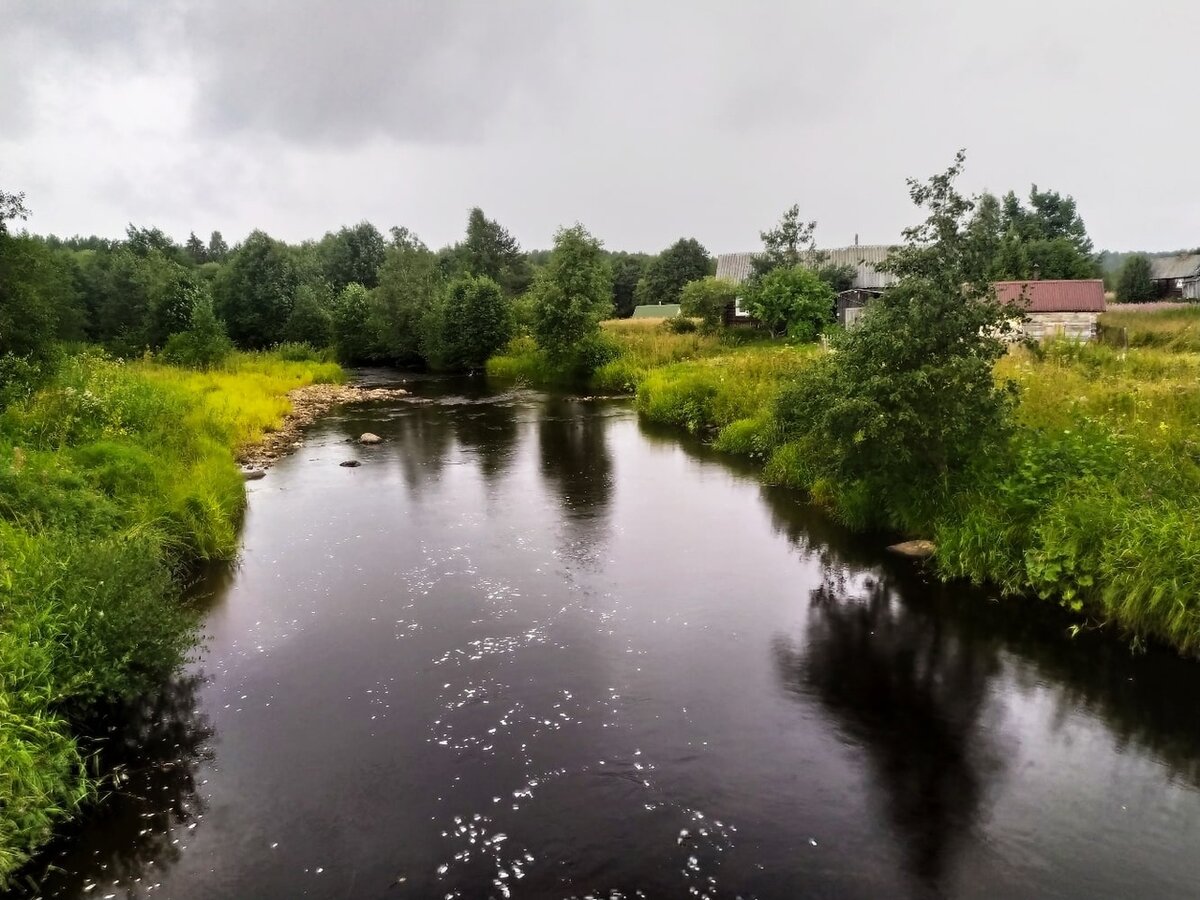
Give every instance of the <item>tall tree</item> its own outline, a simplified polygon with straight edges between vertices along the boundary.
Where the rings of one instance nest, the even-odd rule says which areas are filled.
[[[333,310],[334,343],[338,359],[346,363],[369,362],[375,358],[375,338],[369,326],[370,305],[369,292],[361,284],[353,283],[344,288],[335,300]]]
[[[228,264],[221,272],[214,285],[217,313],[227,324],[230,336],[238,346],[255,349],[271,346],[281,340],[284,326],[290,314],[296,289],[299,282],[295,263],[287,247],[264,232],[256,230],[232,254]]]
[[[610,258],[613,274],[613,297],[614,315],[618,318],[627,318],[631,316],[637,303],[636,292],[637,286],[645,271],[650,258],[643,254],[623,252],[612,253]]]
[[[1154,300],[1157,292],[1153,281],[1150,259],[1144,254],[1133,254],[1126,259],[1121,270],[1117,286],[1117,299],[1123,303],[1139,303]]]
[[[506,344],[512,334],[512,319],[511,302],[496,282],[484,276],[466,276],[457,279],[449,285],[444,302],[439,305],[440,340],[435,351],[430,354],[437,368],[459,370],[472,370],[481,368],[489,357]]]
[[[762,276],[776,268],[790,268],[801,264],[814,265],[821,263],[816,254],[815,237],[816,221],[803,221],[800,217],[799,204],[794,204],[784,212],[777,227],[759,233],[765,249],[751,260],[754,276]]]
[[[656,258],[648,264],[640,285],[638,302],[654,304],[674,304],[679,302],[683,286],[689,282],[711,274],[712,258],[698,240],[681,238],[665,250]]]
[[[333,305],[333,293],[328,283],[323,282],[301,284],[297,289],[291,312],[283,330],[283,339],[291,342],[306,343],[315,348],[325,348],[333,343],[333,322],[331,310]]]
[[[497,221],[488,219],[480,208],[476,207],[469,212],[465,241],[453,250],[458,273],[485,276],[499,283],[510,296],[523,292],[528,286],[532,277],[529,265],[516,240]]]
[[[436,257],[415,234],[403,228],[393,228],[391,241],[379,270],[378,285],[372,293],[372,326],[378,336],[380,352],[393,362],[405,365],[419,363],[422,357],[421,345],[425,316],[434,308],[442,288],[442,275]]]
[[[586,345],[598,336],[600,321],[612,312],[612,275],[600,241],[592,236],[581,224],[557,231],[550,260],[538,273],[531,290],[534,314],[533,332],[539,346],[556,362],[565,362],[586,352]]]
[[[213,262],[224,262],[228,256],[229,248],[220,231],[215,230],[211,233],[206,252],[207,260]]]
[[[194,263],[198,265],[208,261],[208,254],[207,249],[203,241],[192,231],[185,243],[184,250]]]
[[[369,289],[376,286],[378,270],[383,261],[386,245],[384,237],[374,225],[364,221],[352,227],[343,227],[335,233],[327,233],[318,246],[324,279],[338,292],[350,283],[358,283]]]

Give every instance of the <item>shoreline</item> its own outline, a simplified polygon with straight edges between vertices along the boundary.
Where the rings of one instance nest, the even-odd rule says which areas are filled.
[[[399,388],[369,388],[351,384],[320,383],[298,388],[288,392],[287,396],[292,408],[278,429],[266,432],[260,441],[242,448],[234,456],[246,480],[260,479],[277,460],[299,449],[302,443],[301,436],[304,429],[337,405],[409,397],[409,391]]]

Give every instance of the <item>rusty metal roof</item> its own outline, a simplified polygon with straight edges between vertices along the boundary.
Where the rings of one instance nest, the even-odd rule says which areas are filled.
[[[1075,280],[1002,281],[993,284],[999,302],[1023,304],[1029,313],[1054,312],[1102,312],[1105,308],[1103,280],[1098,279]]]
[[[1200,253],[1183,253],[1170,256],[1162,256],[1150,257],[1151,277],[1155,280],[1168,280],[1189,278],[1200,274]]]
[[[858,245],[849,247],[819,250],[827,258],[820,264],[846,266],[857,270],[853,287],[867,289],[880,289],[894,284],[897,280],[894,274],[880,271],[876,268],[885,261],[892,248],[887,245]],[[753,272],[752,260],[757,254],[753,252],[718,254],[716,276],[740,283],[748,280]],[[806,260],[811,254],[803,254]]]

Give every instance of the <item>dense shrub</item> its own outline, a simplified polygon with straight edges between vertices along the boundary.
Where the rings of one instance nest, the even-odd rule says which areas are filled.
[[[834,294],[831,288],[814,272],[802,265],[775,269],[751,282],[745,289],[745,304],[750,314],[775,336],[787,335],[798,342],[814,342],[834,318]]]

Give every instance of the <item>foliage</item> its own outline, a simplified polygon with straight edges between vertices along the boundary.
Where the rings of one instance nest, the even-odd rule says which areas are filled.
[[[432,329],[436,334],[436,349],[426,350],[426,356],[437,368],[468,371],[482,368],[489,357],[506,344],[512,335],[512,316],[511,305],[500,286],[489,277],[465,275],[449,284],[445,300],[436,307],[436,324]]]
[[[632,315],[637,302],[636,290],[639,282],[644,274],[650,258],[644,254],[619,252],[611,254],[610,258],[613,274],[613,314],[618,318],[628,318]]]
[[[327,347],[333,342],[333,320],[331,310],[333,303],[333,293],[329,283],[321,281],[315,283],[301,284],[297,290],[290,315],[283,329],[282,336],[286,342],[307,344],[314,347]]]
[[[906,245],[895,252],[889,264],[902,280],[868,308],[859,326],[835,337],[836,352],[812,367],[779,395],[775,414],[784,435],[818,449],[817,477],[837,486],[842,497],[855,500],[855,509],[839,509],[848,519],[859,519],[859,500],[869,497],[874,523],[919,528],[927,523],[931,507],[973,463],[1000,450],[1007,434],[1012,392],[994,385],[991,366],[1004,352],[1003,336],[1012,315],[983,285],[970,283],[973,243],[965,224],[973,204],[953,188],[964,162],[961,152],[950,169],[926,183],[909,181],[912,200],[930,211],[924,223],[905,230]]]
[[[686,284],[680,294],[681,315],[700,319],[704,329],[711,331],[724,324],[725,311],[730,304],[734,303],[739,291],[738,285],[726,279],[720,279],[714,276],[706,276]]]
[[[334,295],[352,283],[358,283],[369,289],[377,285],[377,273],[385,255],[385,239],[374,225],[364,221],[352,227],[343,227],[336,232],[328,232],[317,247],[322,277],[330,286]]]
[[[678,304],[682,289],[687,283],[711,274],[712,259],[705,248],[694,239],[681,238],[648,263],[635,293],[637,304]]]
[[[286,246],[261,231],[254,231],[233,253],[227,266],[223,268],[214,288],[217,311],[227,325],[230,336],[239,347],[259,349],[273,345],[283,339],[283,328],[289,317],[299,280],[296,265]]]
[[[1099,266],[1092,254],[1092,245],[1073,198],[1050,191],[1039,191],[1035,184],[1031,189],[1028,206],[1024,205],[1011,190],[1001,199],[986,193],[974,200],[974,214],[966,225],[966,238],[972,249],[971,277],[989,280],[1070,279],[1098,277]]]
[[[522,293],[530,286],[531,276],[528,263],[521,251],[518,242],[497,221],[488,219],[480,208],[476,207],[469,212],[465,241],[451,250],[451,274],[465,274],[488,277],[502,286],[509,296]]]
[[[1148,257],[1143,254],[1133,254],[1126,259],[1121,269],[1117,287],[1117,300],[1123,303],[1140,303],[1153,300],[1156,295],[1156,287],[1152,277],[1151,265]]]
[[[776,268],[746,285],[744,303],[749,313],[763,325],[773,336],[787,335],[801,342],[814,342],[833,320],[835,298],[832,289],[813,271],[801,265]]]
[[[816,221],[803,222],[800,218],[799,205],[794,205],[785,211],[778,225],[774,228],[760,233],[765,249],[751,260],[755,278],[763,276],[778,268],[793,268],[803,263],[818,264],[822,262],[815,248],[815,235]]]
[[[334,344],[337,357],[343,363],[356,363],[370,361],[376,357],[376,335],[370,326],[371,302],[367,289],[359,284],[353,283],[346,286],[335,299],[332,312]]]
[[[539,346],[555,363],[562,364],[574,359],[582,360],[598,336],[599,322],[611,313],[611,270],[603,254],[600,241],[593,237],[580,224],[557,231],[554,249],[546,266],[538,272],[530,291],[534,311],[533,334]]]
[[[211,299],[202,295],[194,301],[187,330],[171,335],[161,354],[166,361],[188,368],[209,369],[224,361],[234,349],[228,337],[223,324],[217,319]]]
[[[150,363],[125,364],[94,352],[67,358],[47,385],[0,414],[0,888],[59,822],[95,793],[68,724],[92,704],[143,693],[179,664],[195,638],[196,611],[180,601],[180,584],[189,564],[202,559],[230,559],[237,550],[236,525],[244,505],[243,483],[232,456],[236,448],[278,425],[287,408],[286,391],[314,380],[340,378],[336,366],[282,363],[274,357],[235,355],[223,369],[199,374]]]
[[[384,259],[379,271],[378,284],[371,297],[371,329],[375,335],[381,355],[398,364],[412,364],[422,360],[421,342],[424,317],[435,307],[442,290],[442,276],[437,264],[437,258],[416,236],[404,229],[394,229],[392,242],[385,252]]]

